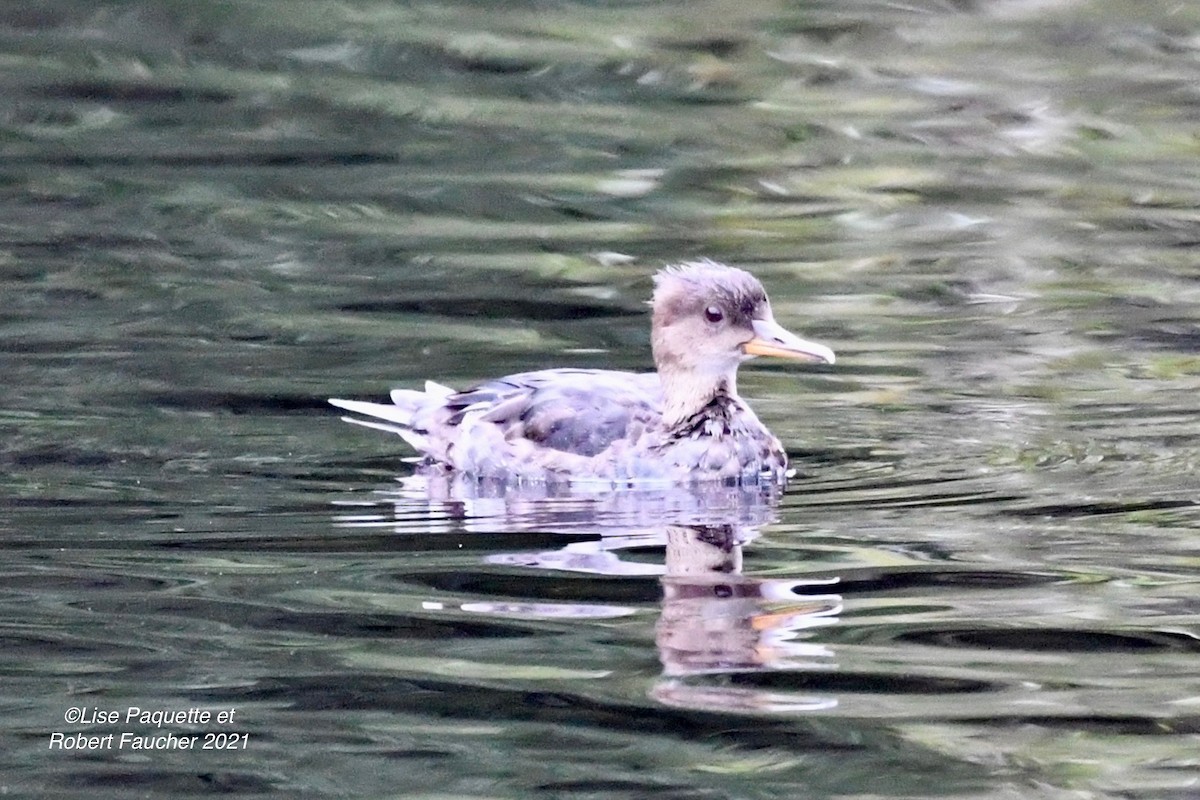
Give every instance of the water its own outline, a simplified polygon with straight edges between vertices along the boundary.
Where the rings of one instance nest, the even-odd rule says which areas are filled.
[[[616,798],[916,797],[1185,798],[1200,792],[1196,390],[1200,388],[1196,125],[1200,7],[1171,2],[495,4],[56,2],[0,10],[0,375],[0,544],[5,552],[0,612],[0,787],[17,796],[210,795]],[[326,396],[376,397],[431,377],[458,387],[504,372],[563,365],[647,368],[649,275],[662,264],[700,255],[742,264],[764,279],[781,323],[839,351],[835,368],[748,364],[740,388],[791,452],[798,474],[783,496],[480,496],[414,482],[400,441],[340,423]],[[121,735],[199,735],[191,750],[117,748]],[[127,710],[212,713],[209,722],[155,726],[126,718]],[[50,750],[53,733],[115,736],[93,751]]]

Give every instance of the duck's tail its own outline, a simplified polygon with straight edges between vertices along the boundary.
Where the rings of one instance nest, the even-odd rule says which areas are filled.
[[[453,389],[427,380],[424,391],[397,389],[390,393],[392,404],[388,404],[333,398],[328,401],[331,405],[371,419],[346,416],[343,421],[396,434],[421,453],[429,454],[431,444],[425,420],[429,419],[429,412],[443,403],[446,398],[455,393]]]

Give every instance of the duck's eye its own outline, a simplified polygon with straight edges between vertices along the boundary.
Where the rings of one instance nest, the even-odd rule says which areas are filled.
[[[717,306],[713,305],[706,308],[704,312],[704,315],[707,321],[714,324],[721,322],[724,318],[724,312]]]

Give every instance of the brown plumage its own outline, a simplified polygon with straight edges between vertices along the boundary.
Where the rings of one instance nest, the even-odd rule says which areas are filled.
[[[492,380],[460,393],[429,381],[424,391],[394,390],[389,405],[331,398],[332,405],[373,419],[346,417],[347,421],[396,433],[426,457],[422,467],[508,481],[666,481],[677,483],[717,480],[732,482],[783,481],[788,463],[783,448],[736,392],[736,374],[739,363],[758,354],[833,364],[835,354],[827,347],[799,339],[775,323],[764,289],[750,273],[707,260],[665,269],[655,276],[652,323],[652,351],[657,372],[639,374],[606,370],[556,369],[523,373]]]

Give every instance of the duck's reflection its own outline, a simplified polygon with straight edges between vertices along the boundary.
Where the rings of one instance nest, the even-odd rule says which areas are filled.
[[[671,526],[666,529],[666,552],[662,612],[656,630],[656,640],[665,678],[654,687],[653,694],[660,702],[691,708],[790,710],[836,706],[836,699],[825,697],[799,697],[787,693],[763,691],[704,681],[690,683],[685,679],[696,676],[723,676],[773,670],[832,669],[833,653],[826,645],[806,640],[812,629],[834,624],[842,607],[841,596],[826,591],[837,579],[820,580],[755,578],[742,574],[743,533],[729,525],[708,526]]]
[[[662,587],[662,609],[654,631],[663,671],[650,695],[663,704],[695,709],[789,712],[835,707],[837,699],[782,690],[772,676],[835,669],[834,652],[816,637],[818,629],[837,623],[843,599],[830,591],[838,579],[824,579],[748,576],[743,573],[743,547],[758,537],[758,528],[775,520],[781,494],[777,487],[720,486],[609,491],[567,491],[537,486],[502,490],[474,483],[416,478],[405,481],[399,492],[385,494],[392,505],[391,523],[399,530],[419,517],[437,521],[440,531],[572,533],[572,541],[557,548],[485,554],[485,563],[540,570],[620,577],[658,576]],[[497,616],[547,619],[612,617],[640,613],[636,608],[578,599],[561,603],[473,601],[456,606],[463,611]],[[343,524],[355,526],[384,523],[384,517],[360,513],[343,517]]]

